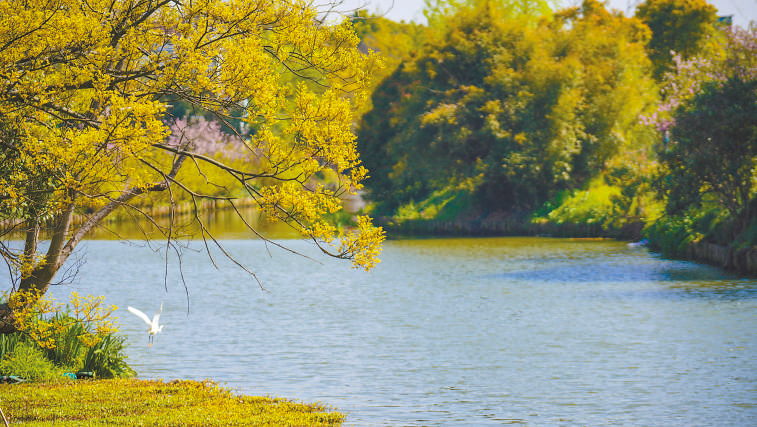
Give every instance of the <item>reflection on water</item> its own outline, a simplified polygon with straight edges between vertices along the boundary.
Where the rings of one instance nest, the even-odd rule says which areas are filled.
[[[270,238],[280,239],[285,238],[297,238],[299,234],[289,226],[280,222],[272,223],[261,216],[257,210],[252,208],[240,209],[240,216],[232,209],[211,210],[199,214],[199,219],[205,228],[205,233],[212,233],[213,237],[221,239],[254,239],[258,233]],[[95,231],[90,238],[97,239],[139,239],[144,233],[159,240],[160,236],[154,224],[142,218],[134,218],[138,221],[119,221],[106,224]],[[176,216],[174,226],[176,234],[198,238],[202,236],[202,230],[197,219],[190,214]],[[157,222],[164,228],[170,224],[168,218],[164,217]],[[252,227],[254,231],[250,230],[247,226]]]
[[[305,242],[290,239],[287,244],[319,260],[320,264],[267,246],[260,240],[225,240],[226,249],[254,270],[268,291],[262,291],[251,277],[216,256],[220,269],[213,268],[201,251],[187,251],[183,257],[188,296],[173,263],[166,277],[163,252],[111,241],[86,241],[87,261],[76,284],[53,291],[61,297],[72,290],[107,295],[108,301],[119,306],[122,329],[130,340],[129,359],[142,377],[216,379],[244,393],[278,395],[306,401],[323,401],[349,413],[347,425],[367,426],[426,425],[595,425],[734,426],[757,425],[757,316],[757,282],[691,263],[663,260],[641,248],[629,248],[620,242],[524,238],[432,239],[387,242],[380,266],[369,274],[351,269],[347,263],[322,258]],[[128,304],[152,313],[163,300],[165,329],[149,349],[143,322],[124,310]]]
[[[273,239],[288,239],[299,238],[300,234],[290,226],[280,222],[273,223],[260,214],[254,207],[239,208],[239,215],[232,209],[223,209],[207,210],[200,213],[197,218],[190,212],[175,215],[172,227],[172,236],[182,238],[201,239],[204,230],[206,236],[221,239],[255,239],[260,235]],[[113,219],[103,222],[88,235],[89,239],[102,240],[141,239],[160,240],[165,238],[164,234],[171,224],[169,217],[165,215],[155,217],[150,220],[135,211],[119,211],[120,220]],[[41,235],[48,239],[52,225],[41,230]],[[15,232],[10,238],[23,240],[24,236],[21,232]],[[82,216],[79,221],[85,221]]]

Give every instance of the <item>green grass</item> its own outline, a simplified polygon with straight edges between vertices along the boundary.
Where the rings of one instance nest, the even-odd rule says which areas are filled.
[[[340,426],[345,419],[345,415],[320,404],[297,403],[281,398],[241,396],[212,382],[121,379],[107,380],[81,380],[57,383],[0,384],[0,407],[12,425],[39,426],[90,426],[113,425],[176,426],[219,426],[236,425],[259,426]]]

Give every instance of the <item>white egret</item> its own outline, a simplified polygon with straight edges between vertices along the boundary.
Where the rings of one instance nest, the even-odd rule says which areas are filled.
[[[159,325],[159,319],[163,306],[162,302],[160,309],[154,316],[152,320],[143,312],[131,306],[127,307],[128,311],[129,311],[139,317],[147,323],[150,328],[148,332],[149,335],[148,340],[148,346],[152,346],[154,336],[162,331],[163,325]]]

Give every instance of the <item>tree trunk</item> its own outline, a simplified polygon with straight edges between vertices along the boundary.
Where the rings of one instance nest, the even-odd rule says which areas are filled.
[[[56,218],[50,245],[46,255],[41,262],[37,263],[29,275],[21,278],[17,292],[33,292],[40,297],[46,293],[54,277],[69,255],[63,251],[76,204],[72,201],[68,207]],[[37,219],[28,221],[24,253],[24,263],[33,263],[39,236],[39,225]],[[0,306],[0,333],[12,333],[17,331],[14,314],[7,302]]]
[[[5,334],[12,333],[17,331],[15,324],[15,317],[13,312],[7,303],[2,303],[4,304],[0,304],[0,334]]]

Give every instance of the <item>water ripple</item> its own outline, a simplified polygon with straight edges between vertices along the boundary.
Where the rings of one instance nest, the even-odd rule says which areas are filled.
[[[122,330],[130,340],[129,360],[142,377],[216,379],[242,392],[325,402],[349,413],[347,425],[366,426],[606,425],[725,426],[757,425],[757,316],[757,281],[732,276],[712,267],[661,259],[648,251],[609,241],[594,242],[536,238],[399,240],[387,243],[382,263],[369,274],[349,269],[348,265],[323,259],[304,242],[288,241],[294,248],[317,258],[320,264],[273,249],[269,252],[260,241],[227,241],[225,246],[254,270],[267,290],[263,292],[252,278],[217,257],[221,270],[212,269],[204,255],[190,251],[183,258],[189,301],[176,268],[171,264],[166,278],[163,253],[104,241],[87,241],[88,260],[76,285],[53,290],[60,300],[71,290],[106,295],[108,302],[120,306]],[[142,323],[122,309],[128,305],[151,311],[163,301],[165,330],[148,349]]]

